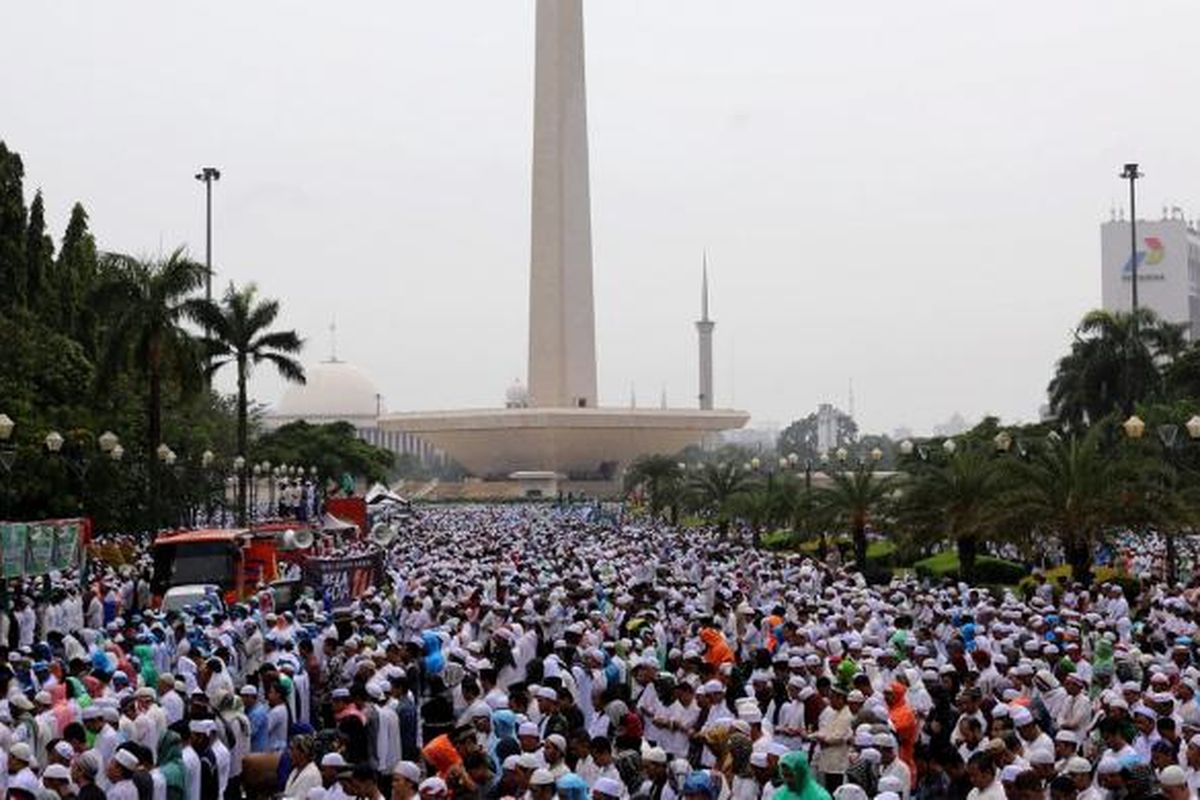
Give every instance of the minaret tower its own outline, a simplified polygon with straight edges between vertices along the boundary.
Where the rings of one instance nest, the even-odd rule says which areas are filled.
[[[707,260],[706,253],[703,260],[702,276],[701,317],[696,323],[699,341],[699,409],[704,410],[713,410],[713,374],[712,339],[715,322],[709,318]]]

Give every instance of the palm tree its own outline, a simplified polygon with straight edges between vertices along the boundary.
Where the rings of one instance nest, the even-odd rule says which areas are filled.
[[[631,464],[625,478],[625,487],[628,492],[640,486],[644,488],[648,496],[650,515],[657,518],[664,508],[677,502],[678,496],[683,480],[683,471],[676,459],[662,455],[649,455],[640,457]]]
[[[162,442],[163,380],[173,376],[185,390],[199,389],[201,372],[196,342],[182,325],[195,301],[188,296],[202,285],[205,267],[190,260],[181,246],[164,259],[141,259],[121,254],[106,254],[103,259],[104,273],[108,278],[96,294],[96,306],[111,313],[98,376],[102,387],[129,366],[142,373],[147,382],[147,449],[151,454]],[[151,499],[158,499],[158,464],[152,454],[148,459]]]
[[[1096,310],[1088,313],[1077,327],[1070,353],[1060,360],[1048,388],[1052,410],[1058,418],[1076,428],[1115,412],[1131,413],[1134,403],[1159,398],[1164,390],[1163,371],[1186,350],[1185,326],[1164,322],[1151,309],[1141,308],[1135,313]]]
[[[235,364],[237,369],[237,445],[239,454],[246,455],[248,440],[248,404],[247,383],[253,367],[263,362],[271,363],[285,380],[303,384],[306,376],[300,363],[291,357],[302,349],[303,343],[294,330],[280,331],[269,330],[278,315],[280,307],[277,300],[257,300],[257,286],[251,283],[238,290],[231,282],[221,302],[202,301],[189,308],[192,318],[208,331],[205,342],[209,363],[206,371],[211,375],[227,364]],[[244,472],[239,477],[239,508],[244,515],[246,485]]]
[[[704,463],[698,472],[690,477],[689,488],[698,507],[714,514],[719,521],[721,533],[726,532],[728,525],[728,515],[731,509],[730,503],[732,499],[750,490],[750,482],[746,471],[731,463]]]
[[[845,526],[851,533],[857,566],[860,571],[865,570],[867,545],[866,532],[868,524],[882,516],[896,486],[896,479],[892,476],[881,477],[876,474],[872,463],[864,462],[847,471],[827,471],[832,484],[819,490],[818,496],[834,523]]]
[[[1000,499],[1000,523],[1012,531],[1032,535],[1049,535],[1058,539],[1075,580],[1087,584],[1090,578],[1093,550],[1107,530],[1127,513],[1123,512],[1124,465],[1100,448],[1101,426],[1095,426],[1084,436],[1051,436],[1044,447],[1030,456],[1029,460],[1008,462],[1012,471],[1013,483]]]
[[[1004,487],[1004,475],[997,461],[981,446],[964,446],[948,457],[947,462],[916,470],[902,502],[902,516],[909,527],[935,532],[940,536],[947,536],[956,544],[961,578],[968,582],[973,580],[979,542],[994,528],[997,501]]]

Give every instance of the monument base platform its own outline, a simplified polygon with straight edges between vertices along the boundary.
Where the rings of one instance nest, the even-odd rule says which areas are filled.
[[[400,413],[382,416],[378,424],[382,430],[403,432],[419,437],[460,464],[472,474],[485,479],[506,479],[511,473],[525,471],[554,471],[570,478],[611,480],[640,455],[653,454],[671,455],[718,432],[743,427],[750,417],[746,412],[729,410],[574,408],[513,408],[506,409]]]

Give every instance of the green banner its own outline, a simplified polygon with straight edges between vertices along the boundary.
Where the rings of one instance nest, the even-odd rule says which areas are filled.
[[[61,570],[71,569],[77,565],[78,556],[81,537],[80,524],[76,522],[68,522],[58,528],[52,561],[54,569]]]
[[[53,559],[55,540],[55,536],[58,526],[52,523],[30,524],[28,534],[28,551],[26,575],[35,576],[45,575],[53,569]]]
[[[3,573],[5,578],[18,578],[24,575],[26,556],[28,526],[24,523],[7,523],[0,526],[0,546],[3,552]]]

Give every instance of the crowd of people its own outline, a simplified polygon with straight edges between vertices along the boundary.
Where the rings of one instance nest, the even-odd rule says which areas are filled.
[[[829,566],[797,554],[762,552],[708,531],[637,519],[616,524],[547,505],[428,507],[386,548],[386,579],[338,609],[309,594],[284,611],[252,600],[228,606],[213,601],[165,613],[154,609],[138,565],[95,565],[87,588],[71,574],[12,588],[13,608],[0,623],[0,780],[14,800],[210,800],[281,796],[293,800],[525,800],[1125,800],[1194,798],[1200,782],[1200,707],[1193,589],[1149,581],[1132,597],[1116,584],[1087,586],[1039,578],[1030,594],[896,578],[887,586],[869,586],[851,565]]]

